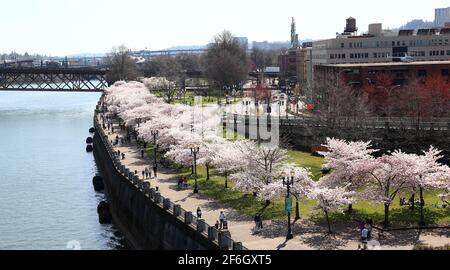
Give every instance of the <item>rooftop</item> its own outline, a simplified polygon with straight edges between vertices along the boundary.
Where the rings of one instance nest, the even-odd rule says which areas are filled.
[[[426,65],[450,65],[450,61],[418,61],[414,62],[393,62],[373,63],[360,63],[340,64],[326,64],[321,66],[338,67],[345,67],[349,68],[354,67],[373,67],[394,66],[410,66],[421,65],[419,66]]]

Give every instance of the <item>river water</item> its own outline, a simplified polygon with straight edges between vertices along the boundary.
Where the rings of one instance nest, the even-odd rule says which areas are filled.
[[[95,192],[91,181],[97,170],[93,155],[85,150],[89,127],[92,127],[93,113],[100,94],[96,93],[0,92],[0,249],[65,249],[70,248],[93,249],[114,249],[123,248],[120,234],[113,225],[102,225],[98,223],[97,206],[100,201],[105,200],[104,194]]]

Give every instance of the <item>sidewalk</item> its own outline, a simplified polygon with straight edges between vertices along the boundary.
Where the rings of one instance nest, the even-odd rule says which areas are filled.
[[[199,194],[194,194],[191,188],[177,191],[177,181],[175,172],[163,169],[159,165],[157,179],[146,179],[154,187],[158,187],[161,195],[180,205],[187,211],[191,211],[195,215],[198,206],[202,211],[202,217],[209,225],[214,225],[218,219],[221,211],[225,213],[232,239],[243,243],[244,246],[251,250],[301,250],[334,249],[357,250],[359,243],[359,233],[357,224],[352,228],[341,228],[337,225],[333,228],[339,233],[331,236],[326,233],[326,229],[306,220],[300,220],[291,227],[295,238],[286,242],[287,221],[264,221],[264,228],[261,233],[253,235],[252,230],[255,226],[253,219],[239,214],[236,210],[221,207],[220,203],[207,198]],[[383,249],[412,249],[415,243],[422,243],[440,246],[450,242],[450,232],[446,231],[429,234],[412,231],[392,234],[384,233],[381,237],[381,244]],[[125,159],[121,162],[132,171],[138,170],[138,176],[142,179],[142,171],[148,168],[153,173],[153,161],[146,157],[142,158],[136,142],[119,146],[113,146],[114,150],[125,154]],[[113,123],[115,133],[105,130],[105,134],[108,134],[108,139],[114,141],[117,136],[124,136],[126,132],[121,132],[118,123]],[[373,239],[378,240],[376,231]],[[98,122],[102,123],[99,113]]]

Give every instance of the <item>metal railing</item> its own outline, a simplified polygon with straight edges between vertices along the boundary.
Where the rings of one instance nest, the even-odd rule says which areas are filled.
[[[278,124],[283,125],[318,127],[349,128],[385,129],[397,129],[414,130],[418,129],[422,130],[439,131],[450,131],[450,118],[428,118],[406,117],[335,117],[327,119],[326,117],[308,116],[309,117],[294,116],[284,117],[272,116],[271,121]],[[253,115],[237,115],[236,118],[232,114],[232,117],[224,117],[221,122],[224,123],[234,125],[234,122],[241,123],[247,123],[250,125],[256,125],[258,117]],[[259,119],[266,119],[268,115],[259,116]]]
[[[117,172],[134,185],[156,205],[173,215],[179,219],[191,228],[195,230],[205,238],[219,246],[220,249],[225,250],[249,250],[243,246],[241,242],[235,242],[230,236],[228,231],[222,231],[206,223],[203,219],[199,219],[190,212],[182,208],[181,206],[174,203],[168,198],[163,197],[156,189],[151,187],[149,182],[145,182],[132,172],[130,169],[123,165],[121,160],[114,149],[105,132],[98,122],[97,117],[99,110],[100,102],[98,103],[94,118],[94,127],[109,155]]]

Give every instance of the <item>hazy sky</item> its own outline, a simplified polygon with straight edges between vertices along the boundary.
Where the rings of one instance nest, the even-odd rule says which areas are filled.
[[[413,19],[434,20],[434,8],[450,6],[450,2],[442,0],[413,1],[401,0],[352,0],[328,1],[281,0],[158,0],[1,0],[0,5],[0,24],[2,29],[0,36],[0,52],[39,53],[53,55],[62,55],[90,52],[108,52],[115,45],[123,44],[132,49],[149,49],[153,50],[182,45],[200,45],[208,43],[215,34],[225,29],[231,30],[236,36],[246,36],[251,41],[285,41],[290,39],[290,17],[295,17],[297,21],[297,29],[300,39],[308,38],[317,39],[333,37],[337,31],[342,32],[345,25],[345,19],[350,16],[356,17],[360,31],[366,31],[369,23],[382,22],[385,27],[397,27]]]

